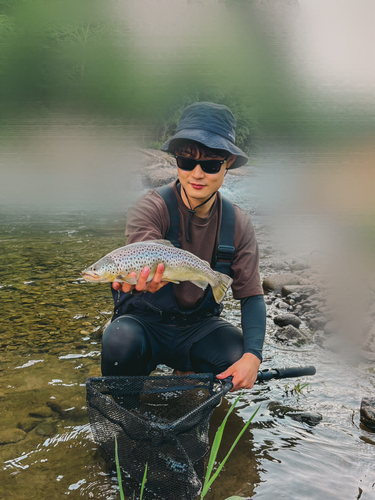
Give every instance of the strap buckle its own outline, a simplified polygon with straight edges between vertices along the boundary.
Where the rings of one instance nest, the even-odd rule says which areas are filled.
[[[220,245],[218,246],[217,257],[217,261],[220,262],[220,261],[229,262],[232,264],[234,259],[235,247],[230,245]]]

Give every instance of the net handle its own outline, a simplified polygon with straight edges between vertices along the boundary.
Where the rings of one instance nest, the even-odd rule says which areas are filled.
[[[260,383],[261,382],[273,379],[293,378],[298,377],[315,375],[317,369],[311,365],[310,366],[300,367],[279,368],[271,369],[267,369],[258,371],[256,382]],[[232,384],[233,377],[228,377],[221,382],[227,382],[231,383],[233,388],[233,382]]]

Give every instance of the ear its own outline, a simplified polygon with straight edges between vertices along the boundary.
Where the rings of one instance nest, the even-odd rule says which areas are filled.
[[[228,159],[227,158],[226,169],[229,169],[233,164],[236,159],[236,155],[232,155],[234,154],[230,155]]]

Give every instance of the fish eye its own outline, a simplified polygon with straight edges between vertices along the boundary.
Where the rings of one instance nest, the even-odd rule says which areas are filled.
[[[96,271],[97,270],[96,267],[92,267],[92,269],[91,267],[92,271]]]

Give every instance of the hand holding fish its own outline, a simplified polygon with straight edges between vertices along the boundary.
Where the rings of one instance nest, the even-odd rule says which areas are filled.
[[[157,267],[155,274],[151,282],[147,282],[150,273],[150,269],[147,265],[141,272],[138,281],[136,285],[132,285],[125,283],[113,282],[112,287],[116,290],[122,290],[125,294],[135,289],[138,291],[148,291],[154,293],[164,286],[169,283],[166,281],[162,281],[162,277],[164,272],[164,264],[160,263]],[[134,272],[129,274],[131,278],[137,279],[137,274]]]
[[[111,285],[117,290],[126,285],[122,290],[128,292],[132,290],[155,292],[167,283],[179,284],[184,281],[189,281],[202,289],[206,289],[207,285],[211,285],[214,298],[218,304],[222,301],[228,288],[232,283],[232,278],[224,274],[213,270],[208,262],[202,260],[190,252],[175,247],[168,240],[152,240],[127,245],[111,252],[80,273],[86,281],[95,282],[117,282],[121,286]]]

